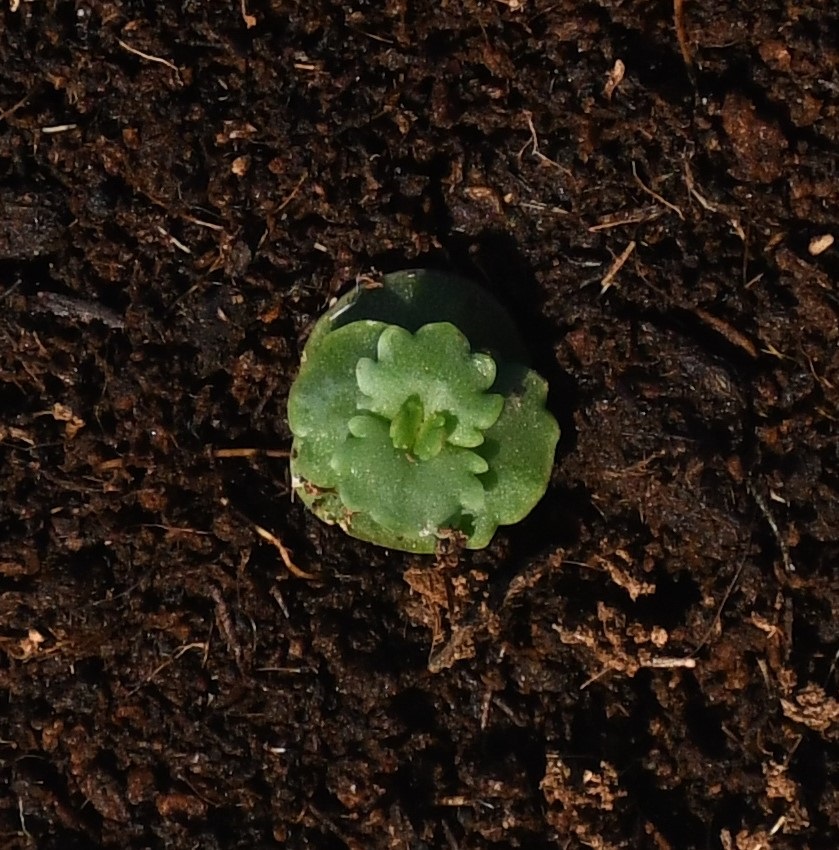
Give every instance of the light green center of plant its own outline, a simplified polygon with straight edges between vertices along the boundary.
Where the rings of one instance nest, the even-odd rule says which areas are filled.
[[[414,457],[420,460],[428,460],[438,455],[442,449],[448,435],[447,418],[443,413],[432,412],[426,416],[422,401],[418,395],[411,395],[403,403],[390,425],[389,434],[395,448],[405,450]]]
[[[361,358],[356,367],[357,384],[361,393],[358,408],[382,417],[390,422],[390,435],[395,447],[405,449],[419,458],[426,459],[437,455],[445,442],[464,448],[473,448],[482,444],[484,432],[497,420],[503,406],[503,397],[487,392],[496,378],[496,364],[489,355],[471,352],[468,341],[454,326],[446,323],[425,325],[414,334],[398,326],[387,327],[377,342],[377,359]]]

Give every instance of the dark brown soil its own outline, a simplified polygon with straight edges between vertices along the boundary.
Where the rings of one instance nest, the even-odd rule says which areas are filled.
[[[833,1],[696,3],[543,0],[126,2],[10,0],[0,12],[0,848],[465,850],[575,848],[648,850],[834,848],[839,844],[839,253],[829,237],[839,237],[839,9]],[[417,266],[450,268],[481,282],[507,305],[526,332],[564,432],[550,490],[533,515],[480,552],[418,558],[365,546],[320,523],[289,498],[285,401],[307,331],[332,298],[361,274]]]

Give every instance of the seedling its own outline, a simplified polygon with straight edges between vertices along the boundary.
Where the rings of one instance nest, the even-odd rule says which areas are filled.
[[[518,522],[530,512],[547,488],[560,428],[545,407],[547,383],[526,365],[526,352],[515,328],[502,307],[479,287],[458,277],[422,269],[386,275],[376,287],[360,287],[343,297],[317,322],[303,352],[301,368],[289,394],[288,413],[294,440],[290,465],[294,490],[321,520],[337,524],[354,537],[391,548],[420,553],[434,553],[438,539],[457,532],[465,536],[468,549],[486,547],[498,526]]]

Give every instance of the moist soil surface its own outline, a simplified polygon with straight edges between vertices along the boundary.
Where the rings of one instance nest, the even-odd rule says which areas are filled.
[[[0,11],[0,839],[2,848],[272,848],[458,850],[581,848],[771,850],[835,848],[839,842],[839,579],[839,254],[839,11],[833,2],[538,2],[534,0],[127,2],[11,0]],[[501,529],[488,549],[415,556],[369,546],[321,523],[290,497],[286,401],[307,333],[334,297],[376,274],[410,267],[449,269],[477,281],[504,304],[523,330],[563,431],[547,496],[523,523]]]

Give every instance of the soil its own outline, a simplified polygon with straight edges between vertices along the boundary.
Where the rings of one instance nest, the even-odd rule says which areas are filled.
[[[273,848],[456,850],[582,848],[650,850],[835,848],[839,842],[839,289],[839,25],[839,8],[832,1],[720,3],[543,0],[130,2],[11,0],[0,11],[0,839],[2,848]],[[506,305],[525,332],[563,432],[548,495],[522,524],[500,530],[487,550],[418,557],[364,545],[321,523],[289,496],[285,403],[303,343],[316,317],[359,276],[409,267],[447,268],[480,282]]]

